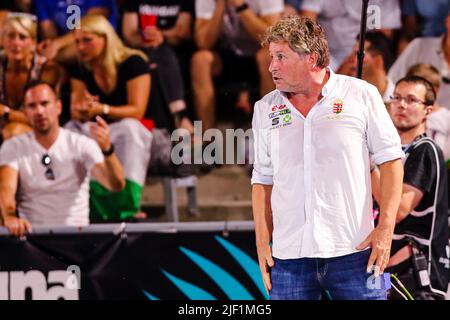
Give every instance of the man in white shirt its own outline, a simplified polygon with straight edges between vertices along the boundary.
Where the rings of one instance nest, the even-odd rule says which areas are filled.
[[[13,234],[19,236],[31,231],[32,225],[57,225],[84,226],[89,223],[89,181],[91,175],[106,188],[112,191],[121,191],[125,185],[123,168],[115,154],[109,138],[109,128],[104,120],[97,116],[97,124],[91,128],[96,141],[60,127],[58,119],[61,112],[61,103],[51,85],[41,81],[31,82],[25,89],[24,113],[33,128],[32,132],[14,137],[4,142],[0,150],[0,199],[2,224]]]
[[[406,48],[393,64],[389,71],[389,77],[395,82],[404,77],[410,67],[419,63],[427,63],[432,65],[439,70],[442,75],[441,83],[437,98],[437,103],[450,110],[450,36],[447,35],[450,31],[450,13],[449,11],[446,21],[446,25],[447,31],[445,35],[441,37],[426,37],[414,39]]]
[[[270,69],[276,89],[256,103],[253,121],[255,144],[255,159],[252,179],[253,189],[253,208],[259,263],[265,285],[272,299],[318,299],[323,291],[327,291],[333,299],[386,299],[385,283],[377,276],[382,273],[388,261],[396,214],[400,199],[403,173],[401,159],[404,155],[401,149],[400,140],[377,89],[363,80],[336,74],[329,68],[329,52],[322,28],[310,18],[290,18],[279,22],[267,31],[265,42],[269,45],[271,60]],[[383,179],[380,222],[375,229],[373,224],[369,153],[376,164],[380,166]],[[374,278],[367,272],[375,270]],[[367,285],[375,278],[375,285]],[[373,250],[363,250],[370,246]]]

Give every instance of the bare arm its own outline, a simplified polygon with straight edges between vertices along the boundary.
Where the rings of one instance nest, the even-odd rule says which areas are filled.
[[[273,14],[260,17],[250,8],[249,8],[239,13],[239,17],[246,30],[251,37],[257,41],[261,41],[261,37],[265,32],[268,27],[276,23],[281,17],[281,13]],[[245,2],[242,0],[233,0],[233,4],[237,7]]]
[[[221,30],[223,21],[223,17],[225,9],[225,0],[217,0],[215,8],[213,15],[211,19],[205,19],[197,18],[195,24],[195,29],[194,38],[197,45],[199,49],[208,50],[212,49],[219,37]]]
[[[300,12],[300,16],[311,18],[313,20],[317,20],[318,16],[319,15],[315,12],[308,10],[301,10]]]
[[[400,159],[395,160],[386,162],[380,165],[380,216],[378,225],[356,249],[361,250],[371,246],[372,252],[367,267],[368,273],[372,268],[375,262],[375,277],[383,272],[389,260],[392,237],[395,225],[396,217],[399,207],[401,198],[403,181],[403,166]]]
[[[145,45],[140,32],[139,27],[138,18],[138,14],[134,12],[126,12],[123,16],[122,32],[125,39],[127,43],[133,47],[144,47]]]
[[[402,191],[400,203],[398,211],[395,220],[396,224],[405,219],[414,208],[416,208],[422,199],[424,194],[421,190],[411,185],[403,183],[402,187]],[[372,173],[372,188],[373,196],[379,204],[381,200],[380,173],[378,169],[375,169]]]
[[[268,292],[271,290],[270,269],[274,264],[272,257],[272,251],[270,245],[272,236],[273,226],[271,203],[272,186],[270,185],[254,184],[252,190],[252,200],[253,214],[255,226],[256,240],[259,264],[265,287]]]
[[[31,232],[31,224],[27,220],[16,217],[16,205],[15,196],[17,191],[18,183],[18,171],[13,168],[9,166],[0,166],[0,203],[2,219],[2,224],[8,229],[10,233],[17,236],[21,236],[28,232]]]
[[[163,30],[162,32],[167,42],[172,45],[176,45],[191,38],[191,26],[190,28],[192,18],[190,14],[186,12],[181,12],[178,16],[175,26],[172,28],[167,30]]]
[[[110,10],[108,8],[104,7],[91,7],[87,12],[87,14],[103,15],[104,16],[107,18],[109,18],[111,14]]]
[[[96,164],[92,171],[92,176],[107,189],[114,192],[119,192],[125,187],[124,170],[120,162],[115,153],[110,154],[112,155],[105,156],[105,161],[102,163]],[[111,148],[111,144],[109,136],[109,128],[106,122],[99,116],[95,118],[97,123],[93,128],[91,133],[93,137],[97,142],[102,151],[105,152]]]
[[[127,86],[128,104],[120,106],[111,106],[108,115],[111,119],[121,119],[129,117],[138,119],[142,119],[144,117],[150,93],[150,85],[151,79],[149,74],[143,74],[128,81]],[[71,99],[72,103],[72,118],[79,120],[86,120],[86,116],[89,118],[103,114],[103,104],[95,101],[86,102],[86,95],[87,89],[85,85],[82,81],[75,79],[71,79],[72,89]],[[89,112],[88,116],[84,113]]]

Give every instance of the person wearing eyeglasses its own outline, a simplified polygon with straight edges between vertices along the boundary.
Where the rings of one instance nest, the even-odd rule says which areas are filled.
[[[449,281],[448,252],[448,241],[449,237],[448,226],[447,174],[442,151],[432,139],[426,136],[426,121],[432,111],[436,98],[436,94],[432,84],[424,78],[416,76],[408,76],[398,80],[388,109],[392,120],[399,133],[405,154],[403,188],[400,206],[396,216],[396,224],[393,237],[390,259],[386,270],[396,275],[415,299],[444,299]],[[392,290],[390,299],[401,299],[403,293]],[[378,202],[379,182],[373,188],[374,195]],[[376,168],[371,177],[378,175]]]
[[[61,103],[51,85],[42,81],[33,81],[25,88],[24,113],[32,127],[32,131],[5,141],[0,150],[0,203],[2,223],[13,235],[21,236],[31,231],[33,225],[51,225],[84,226],[89,224],[89,183],[91,176],[108,190],[118,192],[125,187],[124,171],[122,166],[114,152],[114,148],[110,141],[108,124],[100,117],[96,117],[96,123],[91,126],[92,136],[96,140],[60,127],[58,117],[61,112]]]

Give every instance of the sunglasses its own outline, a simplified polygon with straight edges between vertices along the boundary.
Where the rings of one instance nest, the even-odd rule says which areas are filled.
[[[45,154],[42,156],[41,163],[46,167],[45,176],[48,180],[55,180],[55,176],[53,170],[51,166],[52,161],[50,156],[47,154]]]

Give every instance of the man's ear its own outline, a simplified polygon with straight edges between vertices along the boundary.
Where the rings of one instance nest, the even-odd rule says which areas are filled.
[[[310,67],[312,69],[316,67],[317,67],[318,55],[316,53],[312,53],[308,55],[307,60],[308,64]]]
[[[425,110],[426,114],[426,118],[427,117],[432,113],[433,107],[434,106],[426,106]]]
[[[380,68],[384,70],[384,59],[382,55],[380,54],[378,54],[373,57],[375,61],[377,68]]]
[[[62,103],[60,99],[58,99],[56,103],[57,105],[58,116],[60,116],[62,112]]]

